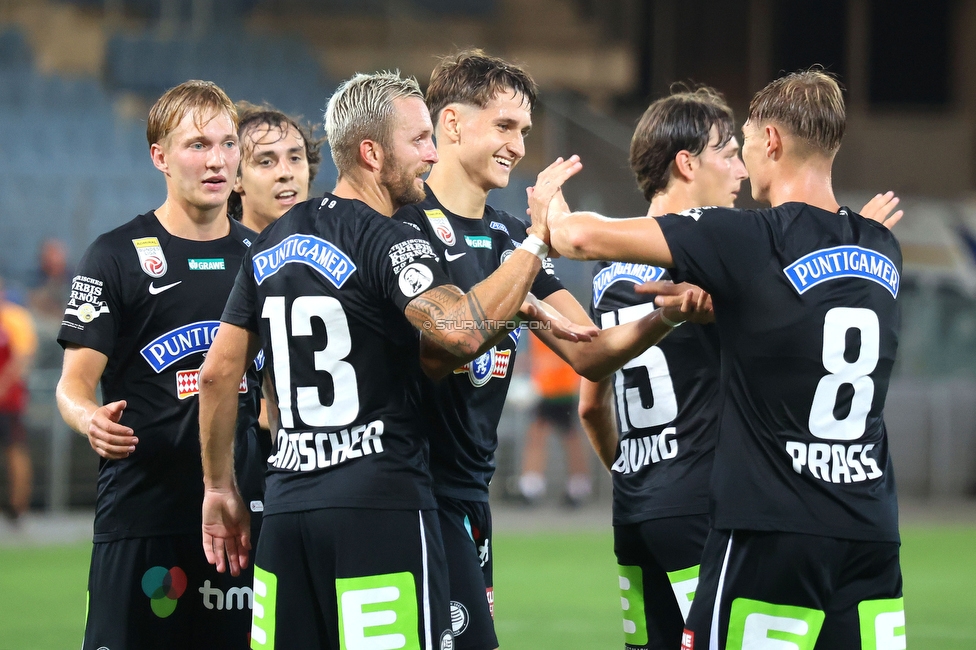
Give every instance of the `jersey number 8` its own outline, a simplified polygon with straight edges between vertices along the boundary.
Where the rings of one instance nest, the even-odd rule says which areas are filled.
[[[872,404],[875,390],[873,381],[869,375],[878,365],[880,346],[880,329],[877,314],[872,310],[861,308],[839,308],[831,308],[826,314],[824,323],[822,360],[824,368],[831,374],[822,377],[817,386],[811,407],[808,424],[811,434],[820,439],[844,441],[858,439],[865,433],[866,420]],[[835,408],[840,390],[846,384],[854,387],[848,414],[842,418],[835,417]],[[854,328],[860,333],[860,348],[857,359],[850,361],[845,358],[847,343],[847,332]]]
[[[351,340],[347,318],[338,299],[326,296],[302,296],[294,300],[291,311],[292,337],[312,336],[312,319],[317,318],[325,325],[328,342],[325,348],[313,353],[314,371],[330,374],[334,388],[334,401],[329,407],[320,403],[318,386],[300,386],[295,389],[297,408],[293,412],[291,382],[291,361],[289,353],[289,338],[285,314],[285,298],[281,296],[268,296],[263,304],[262,317],[270,320],[274,380],[282,428],[293,429],[296,414],[306,425],[313,427],[345,426],[355,419],[359,410],[358,387],[354,366],[344,360],[351,350]]]

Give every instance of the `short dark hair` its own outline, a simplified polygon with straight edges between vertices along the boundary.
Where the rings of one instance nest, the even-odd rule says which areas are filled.
[[[733,112],[719,91],[704,85],[693,88],[683,85],[672,86],[672,94],[651,103],[642,116],[632,138],[630,150],[630,163],[640,189],[649,203],[655,195],[665,190],[670,180],[671,166],[679,152],[686,150],[693,155],[699,155],[708,146],[710,131],[713,126],[717,127],[719,139],[714,148],[721,150],[734,136]]]
[[[510,91],[521,94],[530,112],[537,101],[537,86],[529,74],[517,65],[487,54],[482,49],[469,49],[444,57],[432,72],[426,95],[426,100],[432,121],[436,124],[440,112],[449,104],[460,103],[483,108],[501,92]]]
[[[245,144],[248,134],[260,127],[280,130],[283,135],[292,127],[297,130],[304,144],[306,157],[309,168],[309,191],[319,168],[322,158],[320,150],[325,138],[314,138],[314,126],[305,122],[299,117],[294,117],[276,109],[268,104],[256,105],[241,100],[236,106],[239,118],[238,132],[241,154],[241,166],[249,150]],[[228,199],[228,213],[234,219],[241,220],[243,215],[242,198],[236,191],[232,191]]]
[[[758,126],[770,122],[785,128],[809,146],[831,156],[838,152],[846,127],[846,111],[841,87],[835,77],[817,65],[809,69],[791,73],[773,81],[755,95],[750,104],[748,120]]]

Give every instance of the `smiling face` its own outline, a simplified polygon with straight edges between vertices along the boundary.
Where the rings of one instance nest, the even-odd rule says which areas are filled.
[[[389,193],[395,209],[424,200],[425,196],[423,178],[438,159],[432,136],[433,129],[428,110],[423,100],[415,97],[398,98],[394,102],[397,112],[395,125],[390,135],[390,142],[383,146],[384,156],[380,179],[382,184]]]
[[[484,108],[466,105],[456,105],[458,114],[459,160],[467,175],[476,185],[487,191],[508,186],[511,171],[525,155],[524,139],[532,125],[529,104],[522,94],[509,90],[496,94]]]
[[[234,190],[240,195],[245,225],[259,231],[280,217],[294,205],[308,199],[310,171],[306,153],[306,143],[297,129],[291,125],[282,127],[259,124],[246,131],[242,137],[242,162]]]
[[[190,110],[169,134],[151,147],[154,164],[166,175],[168,194],[173,198],[203,212],[217,209],[226,204],[239,163],[240,155],[235,125],[230,115],[226,111],[208,115],[201,119],[197,118],[196,110]]]
[[[720,139],[718,128],[713,125],[709,133],[709,143],[697,157],[698,166],[695,171],[694,184],[695,197],[698,205],[707,206],[733,207],[743,180],[749,177],[745,167],[739,156],[739,144],[734,136],[721,148],[715,149]]]

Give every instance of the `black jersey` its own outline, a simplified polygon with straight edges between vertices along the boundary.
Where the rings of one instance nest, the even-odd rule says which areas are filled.
[[[488,501],[488,486],[495,469],[494,453],[497,446],[497,427],[509,387],[520,331],[515,329],[491,349],[437,383],[424,378],[423,393],[425,412],[430,420],[431,466],[436,494],[464,500]],[[482,219],[463,218],[452,213],[442,206],[427,186],[427,199],[420,204],[403,207],[394,217],[416,228],[432,244],[440,259],[441,268],[456,286],[466,291],[492,274],[526,237],[526,225],[508,213],[486,206]],[[555,276],[552,262],[546,259],[530,290],[541,300],[564,287]]]
[[[86,251],[74,280],[58,339],[62,345],[74,344],[99,351],[109,357],[100,381],[104,403],[127,400],[120,423],[133,429],[139,441],[133,454],[122,460],[100,459],[94,542],[159,535],[200,533],[203,490],[199,437],[198,375],[217,329],[221,313],[246,250],[256,234],[232,220],[228,236],[212,241],[193,241],[170,235],[151,211],[99,237]],[[247,474],[241,462],[261,462],[257,432],[259,390],[254,366],[241,382],[236,445],[237,473]],[[248,485],[241,490],[254,494]]]
[[[628,362],[613,375],[613,393],[620,437],[615,460],[611,470],[614,496],[613,524],[629,524],[656,518],[707,513],[709,508],[708,488],[717,436],[719,405],[719,346],[716,326],[687,323],[675,329],[659,343]],[[654,310],[654,296],[634,293],[634,285],[653,280],[670,279],[664,269],[640,264],[600,262],[594,269],[591,317],[604,329],[639,319]]]
[[[433,248],[414,231],[359,202],[328,195],[300,204],[264,231],[247,254],[222,319],[260,334],[277,400],[280,424],[267,478],[265,514],[335,507],[402,509],[434,509],[426,454],[427,444],[419,408],[419,337],[403,311],[415,297],[432,288],[450,283],[438,266]]]
[[[835,214],[802,203],[790,203],[764,210],[698,209],[658,219],[673,255],[675,280],[690,280],[712,293],[720,336],[724,398],[712,485],[714,502],[713,525],[717,528],[794,532],[870,541],[897,541],[897,502],[883,414],[889,380],[896,353],[900,318],[897,299],[902,261],[900,246],[887,228],[843,208]]]

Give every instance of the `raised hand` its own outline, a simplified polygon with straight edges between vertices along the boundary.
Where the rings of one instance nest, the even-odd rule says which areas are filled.
[[[523,319],[547,323],[551,332],[556,338],[573,342],[590,342],[595,337],[599,336],[600,329],[592,324],[581,325],[573,322],[551,307],[541,302],[533,294],[529,294],[518,312]]]
[[[649,281],[635,287],[635,293],[655,295],[655,305],[662,309],[665,317],[672,322],[683,322],[688,321],[699,324],[714,322],[714,312],[711,298],[709,294],[697,286],[690,283],[684,283],[676,284],[670,281]]]
[[[892,212],[901,200],[891,191],[881,194],[877,194],[866,204],[862,207],[859,213],[862,217],[873,220],[886,226],[889,230],[893,228],[904,215],[904,210],[898,210],[892,214]]]
[[[582,169],[582,164],[578,156],[574,155],[567,159],[558,158],[538,175],[536,184],[527,190],[529,207],[527,212],[533,221],[528,232],[541,238],[545,243],[549,244],[547,219],[551,201],[560,191],[563,184]],[[561,203],[565,207],[565,200]]]

